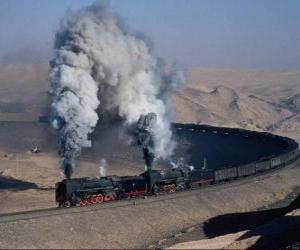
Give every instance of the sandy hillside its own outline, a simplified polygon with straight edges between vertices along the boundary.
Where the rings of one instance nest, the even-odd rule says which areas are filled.
[[[288,136],[295,138],[299,141],[300,137],[300,71],[241,71],[227,70],[205,69],[192,69],[187,72],[187,84],[186,88],[176,94],[173,100],[176,108],[177,120],[181,122],[192,122],[212,124],[223,126],[227,126],[240,127],[255,130],[261,130]]]

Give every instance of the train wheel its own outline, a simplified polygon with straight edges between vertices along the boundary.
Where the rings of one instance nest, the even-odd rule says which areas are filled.
[[[112,195],[110,194],[106,195],[105,194],[104,201],[112,201],[114,199]]]
[[[86,199],[87,205],[89,205],[93,204],[92,201],[92,197],[90,196]]]
[[[117,200],[116,199],[116,194],[113,192],[111,195],[111,201]]]
[[[99,194],[98,196],[97,194],[96,202],[98,203],[102,203],[103,201],[103,195]]]
[[[91,204],[94,204],[95,203],[95,199],[93,194],[92,196],[89,197],[89,200]]]
[[[65,201],[64,203],[64,207],[70,207],[71,205],[70,201]]]
[[[172,184],[170,187],[170,192],[172,193],[176,191],[176,187],[175,184]]]
[[[171,185],[168,185],[167,188],[167,192],[170,193],[171,191]]]
[[[91,202],[92,204],[96,204],[97,202],[97,195],[92,195],[91,198]]]

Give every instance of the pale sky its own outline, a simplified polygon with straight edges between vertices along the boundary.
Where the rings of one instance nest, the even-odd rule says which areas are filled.
[[[113,10],[125,18],[130,26],[137,30],[141,31],[151,38],[154,44],[154,51],[155,55],[174,61],[182,68],[199,67],[231,68],[244,69],[300,69],[300,0],[149,0],[111,0],[111,6]],[[89,0],[0,0],[0,63],[36,63],[47,62],[51,57],[54,35],[60,19],[67,9],[76,9],[94,2]]]

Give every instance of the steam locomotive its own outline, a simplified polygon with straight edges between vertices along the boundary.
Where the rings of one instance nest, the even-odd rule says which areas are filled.
[[[153,170],[149,170],[138,176],[110,176],[92,179],[88,178],[66,179],[56,184],[56,201],[60,207],[82,206],[110,201],[125,199],[132,197],[143,196],[160,193],[172,193],[181,190],[190,189],[193,187],[221,182],[256,174],[271,169],[289,164],[294,161],[299,157],[299,149],[297,148],[279,156],[268,159],[264,159],[255,163],[215,170],[214,171],[206,168],[193,168],[183,165],[163,171]]]

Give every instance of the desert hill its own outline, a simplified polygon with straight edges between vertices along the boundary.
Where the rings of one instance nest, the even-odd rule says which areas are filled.
[[[191,122],[211,124],[221,126],[241,127],[246,129],[259,130],[290,136],[300,141],[299,132],[300,121],[299,118],[300,109],[299,105],[300,91],[300,71],[241,71],[213,69],[195,69],[187,71],[187,87],[178,93],[173,99],[178,121],[183,122],[187,121]]]

